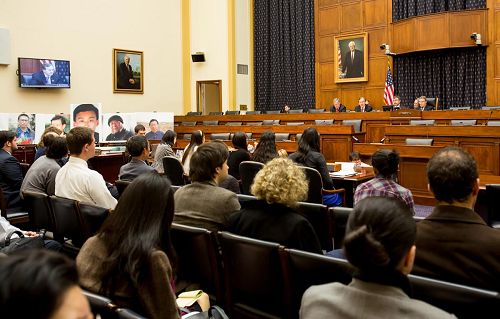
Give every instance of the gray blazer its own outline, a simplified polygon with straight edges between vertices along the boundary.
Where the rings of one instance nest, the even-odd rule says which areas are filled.
[[[139,175],[154,171],[156,171],[152,167],[147,165],[144,161],[132,158],[132,160],[128,163],[124,165],[120,168],[119,177],[120,180],[132,180],[139,176]]]
[[[212,231],[223,230],[229,227],[229,216],[240,209],[240,205],[236,194],[226,189],[217,186],[215,182],[195,182],[179,189],[174,193],[175,209],[174,222],[191,226],[205,228]]]
[[[368,318],[451,318],[457,317],[424,302],[410,298],[398,287],[383,285],[375,283],[365,282],[358,279],[354,279],[348,286],[340,283],[332,283],[310,287],[303,295],[300,313],[300,319],[319,318],[343,318],[347,319]]]

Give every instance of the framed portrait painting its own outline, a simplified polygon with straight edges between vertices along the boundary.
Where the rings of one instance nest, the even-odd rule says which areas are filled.
[[[113,49],[113,89],[114,93],[137,93],[142,94],[144,91],[144,73],[143,52],[130,50],[117,49]]]
[[[338,83],[357,82],[368,81],[368,33],[359,33],[357,34],[337,36],[334,39],[335,44],[334,49],[337,53],[336,57],[337,66],[335,69],[335,82]]]

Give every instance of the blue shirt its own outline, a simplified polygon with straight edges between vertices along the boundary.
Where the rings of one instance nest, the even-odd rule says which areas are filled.
[[[147,140],[161,140],[164,134],[165,133],[161,131],[153,132],[149,131],[145,136]]]
[[[27,128],[27,130],[23,132],[19,126],[16,130],[16,136],[18,145],[19,144],[32,144],[34,139],[34,131],[33,131],[29,128]]]

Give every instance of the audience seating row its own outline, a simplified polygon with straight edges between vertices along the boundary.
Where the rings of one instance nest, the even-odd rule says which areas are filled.
[[[181,276],[183,280],[199,281],[201,289],[216,296],[223,296],[224,299],[216,299],[217,304],[222,305],[231,317],[240,318],[297,318],[303,293],[309,286],[334,282],[348,284],[351,280],[354,270],[350,264],[343,260],[287,248],[278,244],[244,237],[226,232],[220,232],[215,235],[206,230],[179,225],[173,225],[173,241],[176,251],[185,252],[179,256],[179,265],[197,265]],[[500,303],[499,293],[417,276],[409,275],[413,287],[414,297],[432,304],[456,315],[461,318],[484,317],[493,317]],[[216,244],[216,237],[219,241],[222,257],[218,254],[219,248]],[[208,247],[207,243],[214,244],[212,248]],[[214,256],[218,264],[214,265]],[[222,270],[220,274],[213,273]],[[214,282],[219,277],[219,283]]]
[[[86,239],[94,235],[103,223],[109,214],[108,209],[70,199],[54,196],[47,196],[46,194],[31,192],[23,192],[23,196],[28,206],[28,210],[30,218],[31,229],[37,231],[41,230],[53,232],[54,239],[64,244],[63,249],[71,255],[75,256]]]

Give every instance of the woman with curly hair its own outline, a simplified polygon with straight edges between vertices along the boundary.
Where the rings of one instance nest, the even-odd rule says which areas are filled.
[[[286,151],[281,149],[278,151],[276,146],[275,139],[275,133],[271,131],[267,131],[262,134],[258,143],[252,156],[252,160],[265,164],[269,161],[277,157],[282,156],[287,156]]]
[[[285,158],[275,158],[266,164],[257,174],[251,187],[252,194],[256,196],[257,200],[243,202],[241,210],[230,217],[230,231],[240,235],[267,241],[277,242],[287,247],[322,254],[321,247],[317,236],[312,226],[307,219],[294,210],[298,206],[298,202],[307,199],[308,185],[304,172],[290,160]]]

